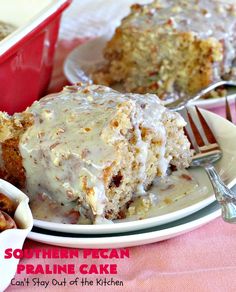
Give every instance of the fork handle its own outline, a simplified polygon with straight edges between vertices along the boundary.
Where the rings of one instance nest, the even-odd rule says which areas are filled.
[[[205,169],[212,184],[215,193],[216,199],[219,203],[221,205],[222,211],[222,216],[224,220],[225,221],[229,223],[236,223],[236,194],[235,194],[224,184],[219,175],[216,171],[213,165],[209,164],[205,166]]]

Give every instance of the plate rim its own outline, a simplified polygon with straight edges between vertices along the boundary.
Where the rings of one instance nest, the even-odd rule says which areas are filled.
[[[67,236],[63,237],[51,235],[47,235],[40,233],[32,231],[28,234],[28,239],[34,240],[42,243],[51,244],[59,246],[63,246],[81,248],[120,248],[136,246],[152,243],[172,238],[183,234],[198,228],[212,221],[217,218],[221,215],[221,208],[216,205],[216,209],[210,212],[205,215],[191,221],[191,217],[193,214],[189,215],[190,219],[186,223],[180,224],[175,225],[170,227],[159,230],[147,232],[142,232],[142,230],[136,234],[112,236],[98,237],[89,238],[89,236],[86,238],[75,237],[71,237]],[[204,208],[209,209],[210,205],[209,205]],[[197,211],[201,213],[201,210]],[[171,223],[175,224],[175,221]]]

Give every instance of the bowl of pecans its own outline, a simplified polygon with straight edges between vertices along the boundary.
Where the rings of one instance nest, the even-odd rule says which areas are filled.
[[[5,181],[0,179],[0,263],[1,261],[0,270],[1,279],[0,284],[0,291],[4,291],[10,283],[15,274],[17,266],[19,260],[14,258],[9,259],[5,258],[5,253],[7,249],[21,249],[28,234],[32,228],[33,224],[33,219],[31,211],[28,204],[29,200],[27,196],[21,191],[9,183]]]

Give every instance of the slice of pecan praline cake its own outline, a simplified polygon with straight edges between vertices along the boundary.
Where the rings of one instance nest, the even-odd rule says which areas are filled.
[[[156,176],[165,176],[170,165],[174,166],[179,169],[187,167],[191,159],[190,145],[184,133],[183,128],[186,123],[180,115],[165,108],[156,95],[150,94],[143,95],[137,94],[122,94],[107,87],[95,85],[78,85],[66,87],[59,93],[49,95],[36,102],[23,113],[9,116],[3,112],[0,117],[0,154],[1,158],[0,169],[1,176],[17,185],[27,193],[31,200],[41,192],[62,205],[76,204],[80,213],[95,223],[102,222],[105,218],[110,220],[118,218],[120,213],[135,195],[144,195]]]
[[[150,3],[143,5],[136,4],[131,7],[130,14],[124,18],[112,37],[105,46],[104,51],[105,64],[92,73],[92,78],[95,83],[113,86],[117,83],[121,83],[125,92],[150,93],[155,93],[161,98],[177,98],[182,95],[194,95],[202,89],[212,83],[221,79],[236,79],[236,1],[196,0],[155,0]]]

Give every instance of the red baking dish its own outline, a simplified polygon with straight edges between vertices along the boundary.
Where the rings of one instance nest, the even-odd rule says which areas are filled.
[[[0,20],[14,24],[18,26],[17,30],[0,42],[0,110],[8,112],[10,114],[24,110],[28,106],[35,100],[42,96],[45,92],[49,83],[52,71],[53,60],[56,42],[57,40],[60,21],[62,13],[71,2],[73,0],[35,0],[31,1],[25,0],[0,0]],[[32,7],[27,6],[30,4]]]

